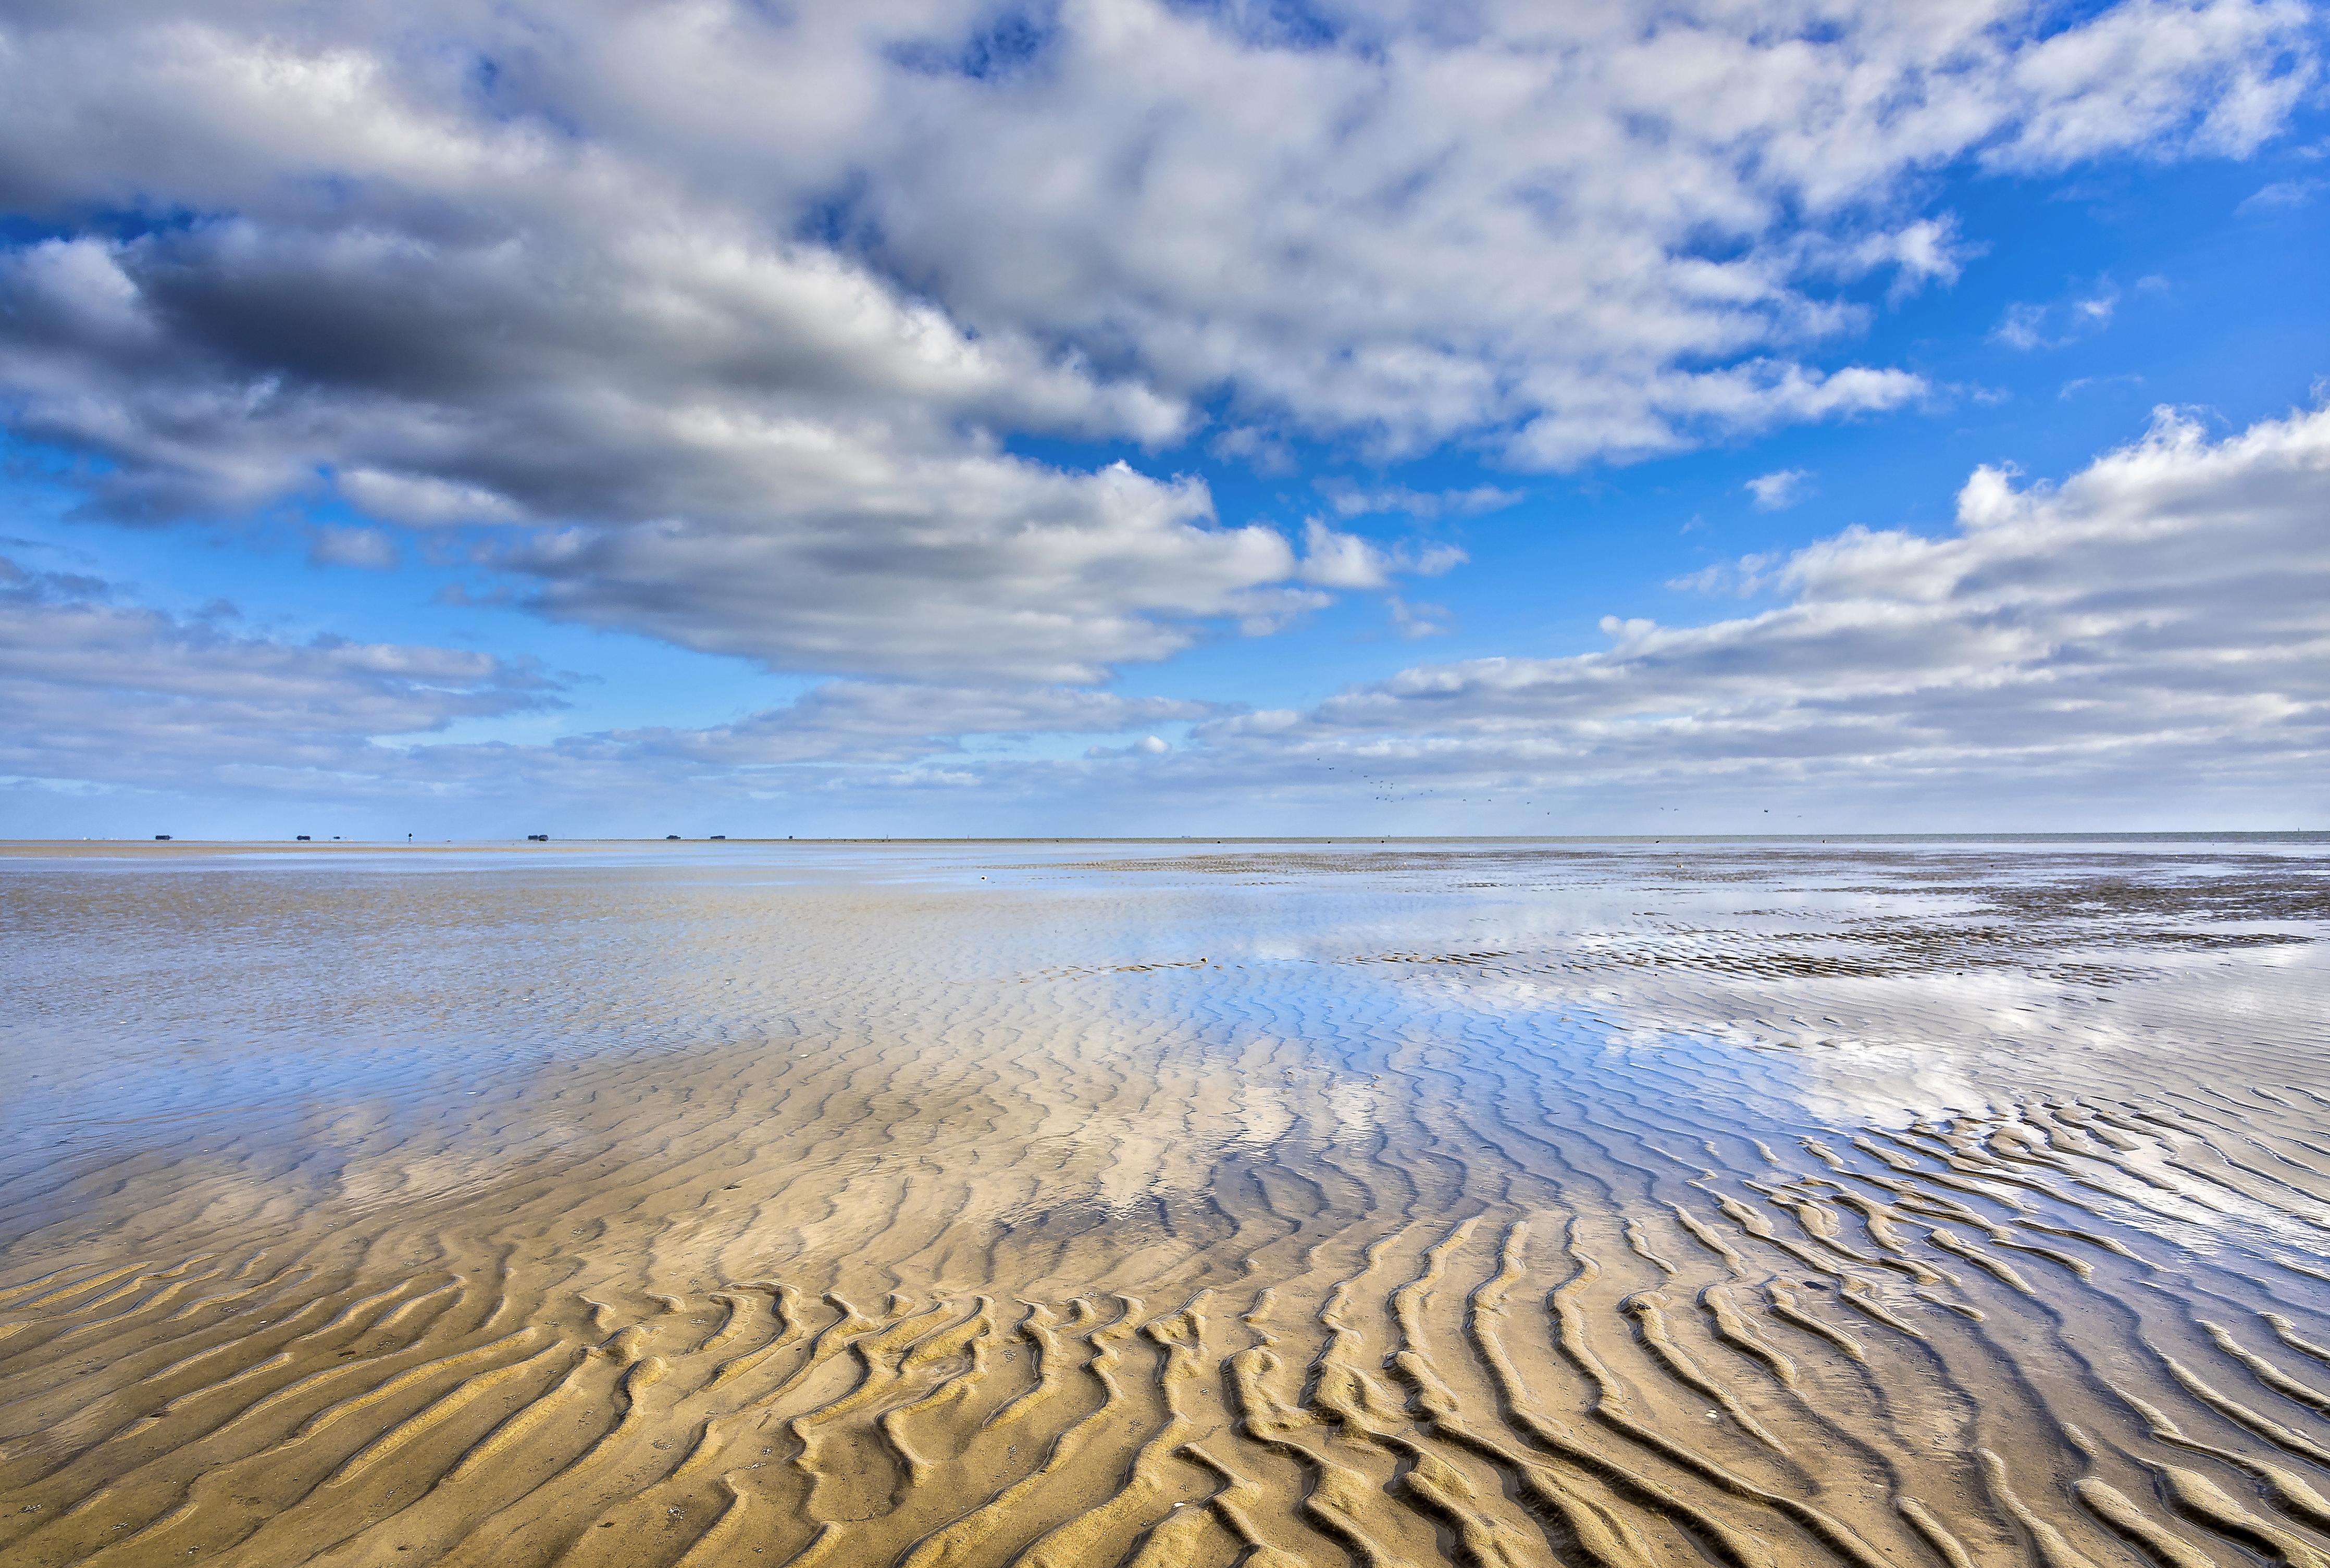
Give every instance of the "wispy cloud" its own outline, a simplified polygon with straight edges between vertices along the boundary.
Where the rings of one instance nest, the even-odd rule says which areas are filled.
[[[313,531],[308,559],[312,564],[353,566],[375,571],[393,570],[398,563],[399,556],[395,543],[384,530],[368,527],[322,526]]]
[[[2040,346],[2047,341],[2041,333],[2048,315],[2047,307],[2025,303],[2010,304],[1993,335],[1994,339],[2012,348],[2027,351]]]
[[[232,630],[231,605],[182,617],[124,601],[112,585],[90,576],[33,571],[0,556],[0,773],[24,779],[184,789],[210,783],[361,792],[402,770],[403,754],[378,739],[442,732],[456,723],[562,708],[565,680],[532,661],[506,659],[469,650],[318,637],[292,640]]]
[[[2238,211],[2245,214],[2263,212],[2292,210],[2310,204],[2330,184],[2322,178],[2307,177],[2272,182],[2261,187],[2240,203]]]
[[[1446,606],[1434,603],[1407,601],[1397,594],[1388,597],[1387,605],[1395,629],[1401,638],[1415,639],[1446,635],[1454,629],[1454,619]]]
[[[1403,486],[1362,487],[1345,479],[1331,477],[1319,481],[1316,486],[1340,516],[1350,517],[1375,515],[1403,515],[1427,521],[1445,516],[1469,516],[1507,509],[1525,499],[1524,491],[1486,485],[1452,490],[1424,492]]]
[[[1755,507],[1761,511],[1777,511],[1795,505],[1810,493],[1811,472],[1801,469],[1782,469],[1762,475],[1747,481],[1744,486],[1750,494]]]
[[[1330,588],[1365,589],[1386,587],[1396,575],[1437,576],[1468,559],[1463,549],[1443,543],[1403,543],[1385,547],[1354,534],[1337,532],[1315,518],[1305,526],[1305,555],[1299,572],[1302,581]]]
[[[2048,303],[2016,302],[2009,305],[1991,335],[1993,341],[2020,351],[2061,347],[2110,326],[2122,298],[2119,288],[2107,279],[2099,279],[2091,286]],[[2139,286],[2141,290],[2164,286],[2162,280],[2148,278]]]
[[[2145,378],[2138,373],[2129,373],[2120,374],[2074,378],[2064,383],[2059,390],[2058,400],[2069,400],[2082,393],[2100,388],[2124,388],[2131,390],[2144,386]]]

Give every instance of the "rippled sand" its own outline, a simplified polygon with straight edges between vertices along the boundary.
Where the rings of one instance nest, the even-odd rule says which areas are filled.
[[[0,852],[0,1563],[412,1564],[2330,1564],[2330,1067],[2323,1056],[2330,859],[2297,842],[2071,845],[706,846],[514,855]]]

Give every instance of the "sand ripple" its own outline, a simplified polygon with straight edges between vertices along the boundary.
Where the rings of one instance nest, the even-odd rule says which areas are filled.
[[[1556,1564],[2330,1565],[2330,1082],[2318,1051],[2326,871],[2305,851],[1562,850],[820,853],[469,862],[5,865],[6,1069],[20,1080],[0,1196],[0,1560],[11,1563],[1104,1565]]]

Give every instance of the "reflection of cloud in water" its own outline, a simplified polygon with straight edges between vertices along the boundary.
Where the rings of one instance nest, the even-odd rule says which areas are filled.
[[[2304,857],[2012,858],[1946,850],[1619,849],[1474,846],[1356,866],[1312,847],[1230,880],[1175,850],[1170,872],[1075,866],[1091,850],[794,851],[730,846],[697,864],[605,857],[367,874],[190,868],[164,883],[5,873],[33,936],[0,959],[30,1029],[0,1039],[41,1082],[0,1109],[0,1485],[41,1466],[42,1512],[0,1511],[0,1557],[302,1560],[358,1519],[357,1555],[423,1542],[445,1562],[547,1562],[582,1535],[627,1552],[649,1520],[677,1558],[905,1562],[916,1552],[1037,1562],[1230,1561],[1246,1549],[1210,1497],[1315,1559],[1435,1563],[1468,1541],[1547,1561],[1568,1549],[1508,1482],[1560,1477],[1667,1568],[1704,1561],[1694,1542],[1745,1530],[1788,1564],[1932,1559],[1893,1497],[1918,1497],[1975,1563],[2021,1561],[2020,1516],[1968,1497],[1964,1455],[1984,1446],[2060,1480],[2126,1457],[2119,1495],[2153,1509],[2148,1466],[2194,1462],[2126,1405],[2093,1398],[2095,1370],[2245,1464],[2293,1462],[2276,1431],[2311,1422],[2194,1323],[2232,1323],[2242,1352],[2299,1369],[2330,1337],[2317,1242],[2330,1219],[2330,1083],[2317,1048],[2326,951],[2297,912],[2330,891]],[[2018,1504],[2096,1561],[2117,1561],[2080,1493],[2032,1484]],[[1584,1431],[1667,1488],[1653,1509],[1546,1444]],[[1585,1355],[1623,1384],[1647,1441],[1597,1416]],[[1816,1505],[1869,1547],[1841,1560],[1801,1509]],[[1321,1462],[1351,1510],[1320,1533]],[[1710,1498],[1685,1451],[1743,1479]],[[213,1506],[231,1497],[301,1498],[278,1512]],[[788,1458],[764,1464],[752,1434],[782,1432]],[[2313,1527],[2252,1490],[2278,1531]],[[2273,920],[2227,919],[2254,892]]]
[[[1241,1141],[1248,1149],[1262,1150],[1276,1145],[1289,1131],[1295,1122],[1295,1112],[1283,1086],[1264,1081],[1241,1080],[1236,1086],[1237,1115],[1241,1128]]]
[[[1378,1135],[1382,1117],[1381,1091],[1376,1083],[1340,1075],[1331,1079],[1325,1090],[1329,1113],[1326,1136],[1329,1142],[1356,1146]]]

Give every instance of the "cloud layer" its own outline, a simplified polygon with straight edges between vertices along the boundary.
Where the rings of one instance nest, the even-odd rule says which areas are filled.
[[[1769,787],[1906,789],[1931,797],[2004,783],[2020,798],[2076,801],[2086,789],[2177,795],[2259,785],[2295,809],[2319,808],[2330,774],[2330,536],[2322,499],[2330,484],[2330,407],[2211,441],[2199,420],[2163,409],[2147,434],[2052,488],[1984,467],[1960,490],[1956,533],[1942,538],[1855,527],[1776,561],[1751,557],[1739,570],[1784,601],[1761,613],[1680,628],[1606,618],[1607,651],[1552,659],[1497,658],[1416,667],[1301,712],[1262,713],[1209,723],[1197,733],[1227,767],[1336,761],[1400,789],[1444,786],[1484,792]]]
[[[1130,698],[1076,688],[831,681],[787,705],[714,728],[617,730],[534,746],[428,740],[458,718],[521,712],[558,702],[557,680],[544,672],[455,650],[280,641],[111,602],[102,583],[0,567],[0,770],[54,783],[372,796],[522,798],[537,805],[762,800],[844,815],[878,798],[964,791],[1031,831],[1115,827],[1197,810],[1212,831],[1561,827],[1579,801],[1624,802],[1621,817],[1719,789],[1725,798],[1846,803],[1864,826],[1955,800],[1986,823],[2006,808],[2051,820],[2196,801],[2288,816],[2322,808],[2330,775],[2330,407],[2212,439],[2197,419],[2164,409],[2145,436],[2053,486],[1981,468],[1959,491],[1956,528],[1941,537],[1854,527],[1786,556],[1740,563],[1771,609],[1687,628],[1607,619],[1608,649],[1568,657],[1423,664],[1302,710],[1238,713],[1167,698]],[[1112,743],[1031,754],[1029,737],[1088,737]],[[1178,744],[1149,732],[1187,724]]]
[[[960,0],[777,9],[731,0],[653,6],[428,0],[390,11],[222,0],[208,5],[17,5],[0,33],[0,203],[27,235],[0,251],[0,396],[14,432],[83,455],[90,507],[133,522],[244,515],[290,497],[337,498],[379,524],[447,530],[542,612],[796,670],[990,683],[1088,683],[1224,625],[1264,631],[1336,589],[1373,588],[1434,562],[1319,530],[1301,551],[1278,531],[1217,516],[1209,492],[1156,459],[1073,465],[1028,456],[1018,439],[1099,440],[1156,454],[1215,426],[1226,450],[1302,434],[1385,456],[1459,440],[1521,468],[1643,457],[1718,435],[1896,408],[1931,392],[1912,371],[1851,360],[1866,284],[1946,281],[1959,250],[1948,218],[1916,208],[1923,177],[1955,161],[2044,170],[2105,155],[2242,154],[2272,131],[2314,74],[2309,13],[2295,0],[2126,0],[2074,18],[1997,0],[1947,5],[1324,5],[1307,12],[1094,0],[1022,11]],[[320,558],[389,565],[392,539],[319,534]]]
[[[374,739],[441,731],[459,720],[506,716],[560,706],[561,678],[535,666],[464,650],[319,638],[294,641],[241,629],[230,605],[186,617],[119,602],[110,584],[82,575],[34,571],[0,555],[0,775],[50,785],[118,785],[156,789],[218,790],[288,780],[311,791],[366,790],[401,766],[402,753]]]
[[[706,729],[618,729],[530,745],[441,740],[457,723],[558,710],[573,679],[535,665],[456,648],[283,637],[243,627],[232,605],[181,616],[128,602],[118,586],[87,575],[35,571],[0,555],[0,777],[29,787],[123,789],[222,799],[239,795],[316,800],[620,800],[700,789],[731,799],[764,789],[807,792],[909,770],[905,782],[936,780],[967,761],[966,741],[988,746],[1040,736],[1111,736],[1212,716],[1215,705],[1170,698],[1132,698],[1070,686],[1031,687],[829,681],[786,705]]]

